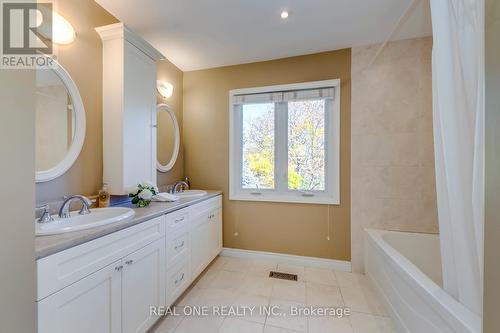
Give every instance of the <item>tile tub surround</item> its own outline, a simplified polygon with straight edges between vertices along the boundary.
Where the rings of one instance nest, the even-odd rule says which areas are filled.
[[[434,164],[432,113],[432,90],[431,59],[432,39],[429,37],[389,43],[373,62],[373,58],[381,45],[352,48],[352,151],[351,174],[351,219],[352,269],[356,272],[363,272],[363,228],[369,228],[430,233],[438,233]]]
[[[336,271],[314,267],[280,265],[276,262],[232,257],[218,257],[192,286],[176,303],[176,310],[179,316],[167,316],[158,322],[151,332],[158,333],[187,332],[191,333],[230,332],[242,332],[295,333],[299,332],[318,333],[326,332],[359,333],[388,333],[395,332],[391,320],[387,315],[384,306],[364,275]],[[183,315],[183,306],[213,306],[215,305],[244,306],[258,306],[278,305],[283,312],[290,306],[341,307],[346,306],[351,308],[352,314],[343,318],[329,317],[277,317],[253,314],[252,316],[219,316],[195,317]],[[270,270],[281,270],[286,272],[299,274],[299,282],[294,282],[268,278]]]
[[[98,238],[129,227],[149,220],[162,215],[181,209],[223,194],[219,191],[207,191],[207,195],[200,197],[181,199],[175,202],[152,202],[148,207],[142,208],[136,208],[132,205],[126,206],[135,209],[135,216],[127,220],[91,229],[57,235],[43,236],[39,236],[35,237],[35,258],[39,259]]]

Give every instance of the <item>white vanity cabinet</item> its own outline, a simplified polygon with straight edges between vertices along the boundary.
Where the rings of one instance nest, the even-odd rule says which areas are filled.
[[[38,332],[43,333],[134,332],[146,332],[157,318],[149,315],[150,306],[165,305],[165,215],[55,254],[37,261],[38,309]]]
[[[154,323],[158,318],[150,313],[150,306],[163,306],[166,304],[165,295],[165,252],[164,239],[162,238],[147,246],[131,254],[123,259],[122,278],[122,332],[127,333],[139,333],[146,332]]]
[[[86,333],[90,332],[109,333],[132,333],[147,332],[158,318],[150,313],[150,306],[170,306],[179,297],[218,254],[222,248],[222,237],[221,196],[217,196],[184,208],[113,233],[37,260],[37,287],[38,333]]]
[[[120,260],[107,266],[60,291],[38,302],[38,333],[86,333],[90,332],[111,333],[121,333],[121,312],[122,296],[121,283]]]
[[[192,207],[191,211],[192,227],[190,236],[192,245],[191,256],[191,266],[193,278],[194,277],[198,276],[217,255],[222,249],[222,226],[221,203],[217,202],[218,203],[207,203],[198,207]]]
[[[148,43],[132,32],[123,23],[119,23],[96,28],[103,42],[103,182],[108,184],[111,193],[116,195],[127,194],[126,189],[144,181],[150,181],[156,185],[156,87],[157,69],[156,62],[165,57]]]

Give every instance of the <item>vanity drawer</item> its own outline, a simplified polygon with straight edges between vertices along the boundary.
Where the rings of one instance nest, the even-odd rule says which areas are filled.
[[[167,295],[166,299],[169,306],[185,291],[190,284],[191,280],[190,275],[190,270],[189,257],[186,257],[186,259],[181,261],[171,268],[167,270]]]
[[[166,218],[167,234],[177,229],[188,225],[189,219],[189,208],[185,208],[168,214],[167,213]]]
[[[172,267],[182,257],[189,257],[190,245],[190,241],[189,230],[188,225],[184,227],[179,229],[170,235],[167,235],[166,240],[167,264],[167,268]]]
[[[165,216],[156,218],[77,246],[38,260],[37,261],[37,300],[40,300],[89,275],[99,270],[133,252],[165,236]]]
[[[217,197],[207,200],[189,207],[190,211],[190,217],[193,218],[198,217],[202,215],[210,215],[210,212],[218,209],[222,207],[222,196],[217,196]]]

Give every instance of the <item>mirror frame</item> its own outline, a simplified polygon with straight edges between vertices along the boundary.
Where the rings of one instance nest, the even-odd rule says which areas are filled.
[[[64,174],[73,166],[80,154],[85,140],[86,132],[86,115],[81,96],[75,82],[73,80],[69,74],[58,62],[54,61],[54,67],[49,69],[54,71],[62,81],[69,93],[72,103],[73,111],[73,115],[75,118],[75,131],[72,143],[64,158],[55,166],[47,170],[40,171],[36,171],[35,178],[35,182],[38,183],[47,182],[56,179]]]
[[[179,152],[180,146],[180,134],[179,125],[176,116],[174,112],[170,106],[166,104],[158,104],[156,112],[164,111],[168,113],[171,118],[174,125],[174,132],[175,137],[174,148],[171,159],[166,165],[162,165],[157,158],[157,171],[164,173],[170,171],[174,166],[177,160]],[[159,128],[158,127],[158,121],[156,127],[158,133]]]

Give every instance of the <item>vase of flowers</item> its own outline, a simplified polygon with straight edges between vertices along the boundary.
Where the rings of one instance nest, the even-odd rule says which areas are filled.
[[[149,182],[145,182],[140,184],[139,184],[134,188],[129,190],[129,197],[133,199],[130,201],[138,207],[145,207],[149,206],[154,195],[158,194],[159,191],[157,186]]]

